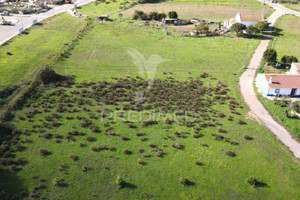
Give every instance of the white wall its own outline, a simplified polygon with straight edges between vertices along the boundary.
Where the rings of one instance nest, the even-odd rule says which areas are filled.
[[[267,81],[264,75],[262,74],[258,74],[256,79],[256,83],[258,87],[262,90],[265,95],[267,95],[269,92],[269,86]]]
[[[300,89],[299,87],[296,91],[295,95],[300,96]]]
[[[290,74],[298,74],[297,69],[294,63],[292,63],[289,73]]]
[[[269,91],[269,95],[277,95],[275,94],[282,95],[290,95],[291,94],[291,90],[293,89],[284,88],[270,88]],[[275,91],[276,89],[280,89],[279,93],[275,93]]]
[[[241,23],[247,26],[252,25],[254,25],[258,22],[254,21],[253,22],[245,21],[247,22],[243,21]]]

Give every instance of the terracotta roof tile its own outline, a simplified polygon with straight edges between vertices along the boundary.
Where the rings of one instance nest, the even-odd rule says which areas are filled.
[[[265,76],[270,88],[300,88],[300,75],[282,74],[265,74]],[[269,83],[269,81],[272,76],[272,83]]]
[[[248,13],[240,13],[241,21],[249,21],[254,22],[252,21],[259,22],[264,21],[264,18],[262,14]]]

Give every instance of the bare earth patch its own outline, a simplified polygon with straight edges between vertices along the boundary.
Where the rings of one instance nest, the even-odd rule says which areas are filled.
[[[178,13],[180,18],[191,18],[195,17],[204,19],[213,20],[224,20],[235,17],[236,14],[240,12],[253,13],[262,13],[268,16],[272,12],[272,8],[258,7],[241,7],[229,6],[207,5],[197,5],[189,4],[185,5],[181,4],[141,4],[143,5],[138,5],[131,8],[123,12],[122,11],[123,15],[130,17],[132,16],[135,10],[141,10],[147,13],[153,11],[164,12],[166,13],[174,9]]]

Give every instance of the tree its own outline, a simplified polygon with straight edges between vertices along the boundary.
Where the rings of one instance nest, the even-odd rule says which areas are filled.
[[[139,10],[135,10],[134,12],[133,19],[135,20],[139,19],[146,20],[148,19],[148,17],[144,12]]]
[[[154,11],[155,12],[150,12],[149,17],[150,19],[154,20],[158,20],[159,19],[158,14],[159,16],[158,12]]]
[[[250,35],[256,34],[260,32],[257,28],[252,25],[249,25],[246,29],[247,34]]]
[[[298,60],[295,56],[291,56],[285,55],[281,58],[281,62],[284,64],[290,65],[291,64],[294,62],[298,62]]]
[[[164,13],[159,13],[158,15],[158,19],[162,19],[167,17],[168,16]]]
[[[263,57],[263,58],[268,64],[272,65],[276,65],[275,64],[277,60],[277,54],[276,50],[272,49],[268,49],[264,52]]]
[[[241,32],[246,29],[246,26],[244,24],[238,23],[236,23],[232,25],[230,29],[232,31],[236,33],[237,34],[243,33]]]
[[[208,31],[209,29],[208,25],[204,24],[200,24],[195,26],[195,30],[200,31],[200,32],[203,31]]]
[[[268,23],[264,22],[259,22],[255,24],[254,27],[256,28],[261,32],[267,28],[268,28]]]
[[[174,19],[178,18],[178,15],[176,11],[169,11],[168,14],[169,18],[176,18]]]

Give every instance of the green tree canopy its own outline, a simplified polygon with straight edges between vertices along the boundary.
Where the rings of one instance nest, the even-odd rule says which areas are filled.
[[[268,28],[268,23],[264,22],[259,22],[255,24],[254,27],[256,28],[261,32],[267,28]]]
[[[232,31],[236,33],[237,34],[243,33],[241,32],[246,29],[246,26],[244,24],[238,23],[236,23],[232,25],[230,29]]]
[[[277,60],[277,54],[276,50],[272,49],[268,49],[264,52],[263,57],[263,58],[268,64],[272,65],[275,65]]]
[[[178,18],[178,15],[176,11],[169,11],[168,14],[169,18]]]

